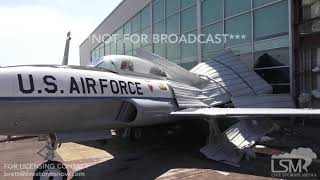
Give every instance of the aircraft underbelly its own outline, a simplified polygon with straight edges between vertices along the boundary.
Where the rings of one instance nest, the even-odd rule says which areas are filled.
[[[0,133],[3,134],[9,133],[14,134],[24,133],[22,134],[43,133],[65,131],[79,131],[103,129],[111,125],[117,126],[116,121],[123,102],[120,100],[61,100],[58,101],[54,100],[42,101],[0,101],[0,111],[1,117]]]
[[[133,127],[138,126],[153,125],[161,123],[166,123],[170,122],[169,113],[173,111],[174,106],[172,100],[158,101],[159,100],[127,99],[91,99],[87,100],[57,100],[7,101],[0,101],[0,134],[21,134],[25,135],[30,134],[44,134],[62,132],[71,132],[86,131],[105,130],[114,128]],[[124,105],[129,102],[134,104],[137,109],[137,114],[130,114],[123,110]],[[128,113],[129,118],[123,119],[123,115]]]

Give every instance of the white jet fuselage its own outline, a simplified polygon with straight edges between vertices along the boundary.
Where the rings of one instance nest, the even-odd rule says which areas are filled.
[[[86,131],[134,126],[141,126],[157,124],[169,121],[169,113],[177,108],[172,90],[168,86],[166,81],[134,76],[126,76],[107,71],[91,70],[84,68],[72,68],[60,66],[17,66],[13,67],[0,68],[0,134],[45,134],[55,132]]]

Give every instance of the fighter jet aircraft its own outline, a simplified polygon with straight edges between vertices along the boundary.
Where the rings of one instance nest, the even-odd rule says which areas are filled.
[[[314,117],[320,115],[320,110],[302,109],[295,109],[289,96],[272,95],[272,87],[263,79],[239,60],[238,56],[231,51],[227,51],[205,62],[199,64],[189,71],[157,55],[141,50],[137,50],[137,57],[121,55],[105,56],[85,67],[66,65],[68,53],[64,55],[63,65],[33,65],[0,67],[0,134],[15,135],[48,135],[48,159],[52,160],[53,151],[59,143],[66,142],[107,138],[107,130],[126,128],[134,128],[169,123],[191,119],[206,120],[210,126],[210,137],[207,146],[200,150],[208,157],[215,160],[233,163],[238,162],[238,157],[230,160],[230,155],[225,152],[217,151],[215,140],[219,131],[215,117],[237,117],[244,123],[234,127],[241,132],[241,125],[246,124],[242,127],[254,126],[255,132],[249,132],[261,135],[266,133],[271,129],[259,125],[262,120],[271,117]],[[232,142],[230,129],[226,133],[227,138],[241,150],[252,145],[253,140],[249,141],[245,138],[240,142]],[[70,37],[68,35],[67,46],[69,46]],[[57,163],[50,160],[48,163]],[[45,168],[41,172],[49,170]]]

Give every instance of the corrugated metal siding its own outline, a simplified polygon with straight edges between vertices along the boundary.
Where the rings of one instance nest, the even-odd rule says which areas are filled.
[[[171,81],[168,82],[175,94],[176,99],[180,108],[202,107],[215,106],[225,103],[230,101],[230,95],[222,88],[217,85],[213,82],[209,83],[205,88],[201,89],[199,89],[188,84],[179,82]]]
[[[247,153],[247,149],[256,143],[260,138],[264,136],[272,130],[273,126],[272,122],[267,120],[263,121],[255,122],[256,121],[242,119],[237,123],[232,126],[220,135],[216,136],[211,142],[199,150],[204,154],[210,159],[223,162],[234,165],[239,166],[238,163],[242,160],[243,155]]]
[[[161,57],[138,48],[137,53],[139,57],[150,61],[165,71],[170,79],[169,81],[168,81],[174,92],[177,101],[180,108],[202,107],[215,106],[228,102],[229,102],[231,97],[226,90],[215,82],[201,77],[192,73],[173,63]]]
[[[261,121],[244,120],[240,120],[240,121],[232,126],[227,130],[223,133],[227,136],[228,140],[238,148],[243,149],[251,146],[262,137],[272,130],[273,125],[271,121],[267,120]]]
[[[98,36],[99,34],[103,35],[104,34],[111,34],[121,27],[124,24],[140,11],[147,5],[152,1],[150,0],[125,0],[121,2],[121,4],[95,29],[92,33],[80,46],[80,65],[86,65],[89,63],[90,59],[90,53],[98,44],[97,42],[93,43],[92,44],[91,37],[94,34]]]
[[[239,57],[235,55],[232,51],[227,51],[223,53],[206,62],[198,64],[198,65],[189,71],[197,74],[206,76],[212,79],[217,82],[222,86],[234,97],[247,96],[261,94],[272,93],[272,87],[267,83],[258,75],[253,71],[249,69],[245,64],[240,61]]]

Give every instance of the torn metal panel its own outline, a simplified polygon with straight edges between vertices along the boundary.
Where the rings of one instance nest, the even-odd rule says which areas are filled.
[[[250,96],[234,98],[231,99],[232,102],[236,108],[283,108],[294,108],[296,107],[293,99],[290,95],[276,95],[270,94],[272,95],[265,95],[253,96],[255,97]]]
[[[218,135],[213,138],[211,137],[209,143],[200,150],[207,158],[217,161],[219,161],[233,165],[239,166],[238,164],[246,153],[248,148],[249,148],[253,145],[262,137],[273,130],[273,123],[270,121],[260,121],[258,122],[250,120],[243,119],[229,128],[224,132],[222,134]],[[212,131],[210,135],[212,137]]]
[[[231,69],[237,74],[241,77],[241,78],[249,87],[253,89],[253,91],[257,94],[263,94],[272,93],[272,86],[270,85],[265,81],[257,74],[253,71],[247,67],[247,65],[242,62],[241,61],[239,57],[240,56],[235,55],[231,50],[229,50],[215,57],[214,60],[226,66]]]
[[[200,149],[201,154],[202,153],[209,159],[226,163],[231,165],[238,166],[240,166],[238,164],[241,160],[244,154],[243,152],[242,152],[231,143],[227,140],[225,136],[216,136],[216,139]]]
[[[175,97],[180,108],[200,107],[204,107],[215,106],[226,103],[230,101],[231,97],[227,92],[226,90],[219,86],[214,82],[209,83],[208,85],[201,89],[195,87],[185,83],[178,83],[173,81],[169,81],[169,86],[173,89],[175,96]]]
[[[201,63],[195,67],[200,68],[194,71],[192,69],[191,72],[208,77],[209,78],[218,83],[228,91],[232,96],[233,97],[238,97],[242,96],[255,95],[255,94],[250,87],[249,87],[240,79],[238,75],[236,75],[233,71],[228,68],[224,66],[220,66],[217,62],[213,61],[210,65],[210,66],[205,63]]]
[[[262,121],[246,120],[240,120],[240,121],[232,126],[227,130],[224,133],[232,144],[234,144],[237,148],[242,149],[249,147],[250,147],[254,144],[262,137],[273,130],[273,125],[272,121],[266,120]]]
[[[196,74],[205,76],[217,82],[222,86],[228,90],[233,97],[247,96],[261,94],[266,94],[272,92],[272,87],[253,71],[248,68],[245,64],[241,62],[240,58],[231,51],[226,51],[208,61],[199,64],[189,71]]]

